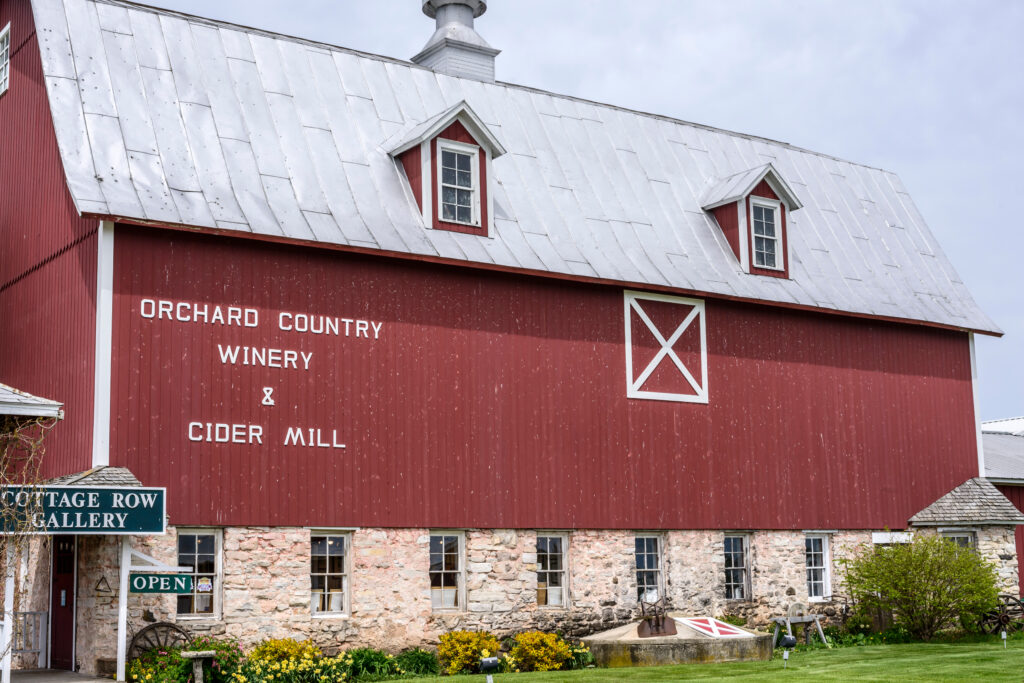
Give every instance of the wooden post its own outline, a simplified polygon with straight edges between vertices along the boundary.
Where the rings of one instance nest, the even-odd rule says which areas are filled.
[[[131,551],[130,536],[121,536],[120,582],[118,600],[117,649],[117,681],[121,682],[126,681],[127,619],[128,610],[127,602],[129,587],[129,578],[131,563]]]
[[[9,538],[7,544],[3,615],[3,629],[0,638],[0,646],[3,652],[2,663],[2,683],[11,683],[11,667],[13,642],[15,576],[13,539]]]

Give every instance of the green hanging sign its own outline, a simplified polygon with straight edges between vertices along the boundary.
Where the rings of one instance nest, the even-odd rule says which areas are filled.
[[[169,574],[138,574],[132,573],[129,580],[129,593],[167,594],[189,594],[193,592],[193,577],[189,575]]]

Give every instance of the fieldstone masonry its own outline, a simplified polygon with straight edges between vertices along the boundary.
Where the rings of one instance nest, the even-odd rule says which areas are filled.
[[[267,637],[310,639],[329,652],[364,645],[395,651],[413,645],[433,646],[441,634],[456,628],[487,629],[501,636],[528,629],[561,630],[577,637],[626,623],[638,615],[633,531],[585,530],[571,532],[568,548],[569,604],[563,609],[536,605],[536,532],[510,529],[465,531],[465,610],[432,611],[428,576],[429,529],[358,529],[350,533],[348,613],[315,616],[311,613],[309,568],[310,530],[302,528],[233,527],[223,529],[220,613],[216,618],[177,617],[175,595],[129,595],[129,630],[134,633],[153,621],[174,621],[193,633],[237,637],[246,648]],[[723,531],[660,531],[663,547],[663,580],[672,608],[694,614],[743,616],[751,626],[766,627],[771,617],[781,615],[795,602],[808,604],[802,531],[759,531],[749,533],[752,600],[728,601],[724,598]],[[79,538],[77,658],[84,673],[95,673],[115,659],[120,538],[83,536]],[[986,527],[978,530],[978,551],[997,564],[1002,588],[1009,590],[1017,585],[1017,565],[1012,527]],[[838,561],[872,540],[870,531],[842,531],[829,534],[833,593],[843,593]],[[177,532],[171,527],[166,535],[132,538],[132,547],[169,565],[176,564]],[[37,576],[24,605],[46,606],[48,555],[41,540]]]

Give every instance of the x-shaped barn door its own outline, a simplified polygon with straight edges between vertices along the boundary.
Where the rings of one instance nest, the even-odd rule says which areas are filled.
[[[686,402],[707,402],[707,376],[705,310],[703,301],[673,296],[627,291],[623,294],[625,298],[625,325],[627,388],[627,397]],[[656,354],[639,373],[634,376],[634,354],[640,349],[634,348],[633,329],[634,316],[640,320],[660,347]],[[680,320],[671,335],[666,337],[643,308],[644,300],[678,305],[680,312]],[[677,392],[662,390],[644,390],[643,386],[667,357],[687,384]],[[688,367],[673,348],[692,325],[699,325],[699,367]]]

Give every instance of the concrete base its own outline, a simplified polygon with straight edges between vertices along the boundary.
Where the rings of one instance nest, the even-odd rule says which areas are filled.
[[[772,640],[770,634],[746,630],[752,636],[741,638],[713,638],[680,626],[678,635],[666,637],[639,638],[636,633],[638,624],[634,623],[584,638],[584,642],[590,649],[598,666],[608,668],[734,661],[766,661],[772,658]]]

